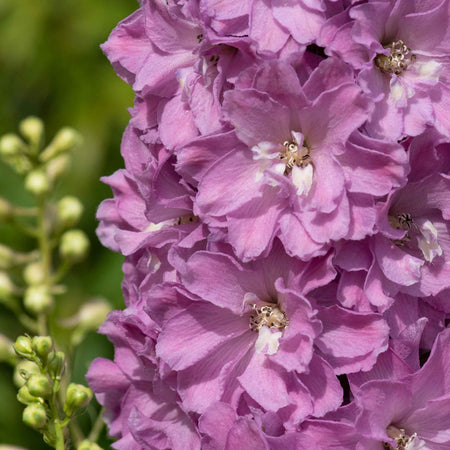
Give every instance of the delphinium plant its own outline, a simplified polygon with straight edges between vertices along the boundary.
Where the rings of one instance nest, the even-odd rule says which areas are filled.
[[[46,146],[44,139],[44,126],[41,120],[35,117],[29,117],[21,122],[19,127],[21,136],[11,133],[0,137],[0,154],[2,161],[23,177],[24,187],[33,199],[34,205],[30,207],[15,206],[4,198],[0,198],[0,219],[3,224],[10,225],[35,241],[34,249],[26,253],[16,251],[3,243],[0,246],[0,302],[13,312],[24,329],[24,334],[18,337],[13,345],[2,335],[2,360],[15,366],[14,381],[18,387],[17,399],[25,405],[23,412],[23,422],[41,433],[45,442],[57,450],[76,447],[85,450],[100,448],[95,442],[101,429],[102,421],[101,414],[88,439],[83,435],[76,418],[92,399],[92,391],[86,386],[70,382],[74,352],[87,332],[96,329],[108,312],[109,306],[106,301],[98,300],[83,303],[75,316],[68,318],[59,317],[57,304],[66,291],[63,281],[72,266],[84,260],[89,250],[89,240],[83,231],[75,228],[83,212],[83,205],[76,197],[70,196],[55,198],[54,191],[55,185],[67,170],[71,156],[70,152],[81,143],[81,137],[76,131],[68,127],[62,128]],[[69,331],[69,341],[59,342],[55,329],[63,327]]]
[[[126,167],[104,179],[115,195],[100,205],[98,236],[106,247],[125,255],[123,289],[126,309],[112,312],[100,329],[115,345],[115,360],[95,359],[88,372],[88,382],[105,410],[105,418],[116,449],[227,449],[359,449],[442,449],[450,447],[450,331],[447,326],[450,309],[450,85],[450,2],[446,0],[241,0],[141,0],[138,10],[119,24],[102,48],[120,77],[132,86],[137,97],[121,145]]]

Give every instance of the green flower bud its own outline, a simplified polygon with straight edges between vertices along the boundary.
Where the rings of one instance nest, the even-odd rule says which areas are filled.
[[[69,261],[73,263],[78,262],[85,258],[89,250],[90,244],[86,234],[80,230],[69,230],[63,234],[61,240],[59,250],[62,258]]]
[[[16,354],[14,350],[13,343],[10,339],[5,336],[1,334],[0,335],[0,362],[3,362],[14,363],[16,358]]]
[[[26,385],[28,389],[31,394],[37,397],[41,397],[45,398],[51,395],[53,388],[49,380],[46,375],[40,374],[33,374],[27,381]]]
[[[84,440],[78,445],[77,450],[104,450],[98,444],[91,442],[88,440]]]
[[[49,375],[53,380],[60,379],[61,376],[64,369],[65,356],[63,352],[60,351],[56,352],[50,352],[48,358],[48,362],[47,366]]]
[[[28,360],[21,360],[16,366],[14,371],[13,380],[15,385],[19,388],[24,385],[29,378],[34,374],[40,373],[40,370],[36,363]]]
[[[100,325],[105,321],[107,315],[112,309],[111,305],[107,300],[103,299],[94,299],[82,305],[77,315],[78,315],[79,326],[85,329],[90,330],[97,330]]]
[[[36,196],[40,196],[50,191],[51,185],[49,178],[43,170],[36,169],[28,174],[25,179],[25,188],[31,193]]]
[[[33,351],[30,337],[26,336],[19,336],[13,346],[16,353],[20,356],[27,358],[31,357],[33,355]]]
[[[38,285],[36,286],[31,286],[26,289],[24,297],[24,305],[27,310],[32,313],[36,315],[44,312],[48,312],[53,306],[53,297],[51,296],[47,287],[43,285]]]
[[[7,158],[21,154],[26,148],[25,144],[17,135],[10,133],[12,134],[7,134],[1,137],[0,142],[0,154],[5,158]]]
[[[76,224],[79,220],[82,214],[84,209],[82,204],[76,197],[70,196],[66,196],[59,201],[57,207],[57,215],[60,222],[62,224],[66,227],[70,227]]]
[[[32,338],[32,347],[35,352],[44,364],[46,363],[49,353],[53,346],[53,342],[50,336],[36,336]]]
[[[92,398],[93,394],[91,390],[84,386],[79,384],[71,383],[67,388],[66,393],[66,397],[64,407],[64,412],[69,416],[71,416],[75,410],[82,407],[87,406]]]
[[[39,429],[43,428],[47,423],[47,413],[45,408],[42,404],[38,403],[34,403],[26,407],[23,412],[23,422],[32,428]]]
[[[43,137],[44,125],[41,119],[31,116],[21,121],[19,125],[19,129],[23,136],[27,138],[30,142],[36,146],[38,146],[41,141]]]
[[[60,154],[68,151],[82,142],[81,135],[75,130],[69,127],[65,127],[58,131],[58,132],[52,141],[46,149],[41,153],[40,158],[41,161],[46,162]]]
[[[39,285],[43,283],[45,279],[45,271],[43,265],[41,261],[37,261],[27,265],[24,269],[23,273],[23,277],[25,281],[28,285]]]
[[[29,255],[17,252],[10,248],[4,245],[0,244],[0,269],[9,269],[24,262]]]
[[[16,288],[15,287],[10,278],[5,272],[0,272],[0,302],[3,300],[8,299],[12,297]]]
[[[6,200],[4,198],[0,198],[0,222],[2,222],[10,220],[14,215],[14,209],[12,205]]]
[[[64,154],[52,159],[46,165],[46,173],[50,180],[54,180],[65,173],[68,169],[70,165],[70,158],[68,154]]]
[[[38,402],[39,399],[35,396],[31,394],[29,390],[27,385],[25,383],[19,390],[17,396],[17,400],[21,403],[27,405]]]

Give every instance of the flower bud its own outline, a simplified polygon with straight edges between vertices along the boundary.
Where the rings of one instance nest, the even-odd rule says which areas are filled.
[[[111,305],[107,300],[103,299],[94,299],[82,305],[78,313],[78,320],[79,326],[85,329],[92,330],[96,330],[105,320],[108,314],[112,309]]]
[[[86,257],[89,250],[90,243],[86,235],[83,231],[79,230],[69,230],[63,234],[61,239],[59,251],[62,258],[69,261],[74,263],[80,261]]]
[[[67,388],[66,393],[66,397],[64,407],[64,411],[67,415],[71,416],[73,412],[77,409],[85,406],[89,403],[92,398],[93,394],[91,390],[84,386],[79,384],[71,383]]]
[[[16,353],[20,356],[27,358],[31,357],[33,355],[33,351],[31,342],[31,338],[27,336],[19,336],[16,340],[16,341],[13,345],[13,347]]]
[[[78,445],[77,450],[104,450],[98,444],[91,442],[87,440],[84,440]]]
[[[57,207],[57,215],[60,222],[62,224],[66,227],[70,227],[76,224],[79,220],[82,214],[84,209],[82,204],[76,197],[70,196],[66,196],[59,201]]]
[[[27,385],[25,383],[19,390],[17,396],[17,400],[21,403],[27,405],[35,403],[39,401],[39,399],[30,393],[30,392]]]
[[[33,374],[27,381],[26,385],[30,393],[36,397],[41,397],[45,398],[50,396],[52,394],[53,388],[49,380],[46,375],[40,374]]]
[[[43,137],[44,125],[41,119],[31,116],[21,121],[19,125],[19,129],[23,136],[27,138],[30,142],[36,146],[38,146],[41,141]]]
[[[37,261],[27,265],[24,269],[23,273],[23,277],[25,281],[28,285],[38,285],[43,283],[45,279],[45,273],[43,265],[41,261]]]
[[[51,186],[50,185],[50,181],[47,175],[41,170],[38,169],[31,172],[26,176],[25,181],[25,188],[31,193],[36,196],[40,196],[46,193],[50,190]]]
[[[48,362],[47,366],[49,375],[53,380],[60,379],[61,376],[64,369],[65,356],[63,352],[60,351],[56,352],[50,352],[48,358]]]
[[[14,215],[14,209],[12,205],[6,200],[4,198],[0,198],[0,222],[3,222],[11,219]]]
[[[15,287],[7,273],[0,271],[0,302],[3,300],[11,298],[11,297],[14,293],[15,289]]]
[[[23,386],[30,377],[34,374],[40,373],[40,370],[36,363],[26,360],[21,360],[16,366],[14,372],[13,379],[16,386],[19,387]]]
[[[33,428],[38,429],[45,427],[47,423],[47,414],[46,410],[44,406],[38,403],[34,403],[26,407],[23,412],[23,422],[27,425]]]
[[[35,352],[40,359],[45,364],[48,356],[53,346],[53,342],[50,336],[36,336],[32,338],[32,347]]]
[[[14,350],[13,343],[10,339],[5,336],[1,334],[0,335],[0,362],[7,362],[12,363],[14,362],[16,358],[16,354]]]
[[[64,127],[57,133],[52,141],[46,149],[41,153],[40,158],[41,161],[46,162],[58,155],[62,153],[66,152],[70,150],[77,145],[81,143],[82,139],[80,134],[72,128],[68,127]]]
[[[7,134],[1,137],[0,142],[0,153],[3,157],[7,158],[21,154],[26,148],[25,144],[17,135],[10,133],[12,134]]]
[[[53,306],[53,297],[51,296],[47,287],[43,285],[39,285],[35,286],[31,286],[26,289],[24,297],[24,305],[27,310],[33,314],[38,314],[49,311]]]
[[[54,180],[65,173],[68,169],[70,164],[70,158],[68,154],[64,154],[52,159],[46,165],[46,173],[50,180]]]
[[[16,261],[15,255],[14,251],[10,248],[4,245],[0,244],[0,269],[8,269],[12,267]]]

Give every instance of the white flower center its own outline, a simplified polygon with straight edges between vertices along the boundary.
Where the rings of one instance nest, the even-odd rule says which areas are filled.
[[[395,245],[402,247],[411,242],[412,236],[413,234],[417,242],[417,246],[421,251],[425,260],[428,262],[432,262],[436,256],[441,256],[443,252],[438,240],[438,232],[432,222],[427,219],[419,219],[414,221],[410,214],[406,213],[402,213],[395,216],[389,216],[389,221],[391,226],[396,229],[407,230],[407,232],[403,238],[393,241]]]
[[[422,440],[418,438],[417,433],[412,434],[414,435],[409,436],[406,434],[404,429],[400,428],[400,429],[393,425],[388,425],[387,432],[388,436],[396,441],[396,445],[394,446],[391,444],[386,442],[383,444],[385,449],[390,450],[416,450],[420,449],[424,447],[426,443]]]
[[[299,132],[291,131],[292,140],[288,141],[284,141],[282,145],[269,142],[261,142],[252,148],[253,155],[253,159],[258,162],[258,170],[255,177],[255,181],[260,182],[264,176],[266,169],[270,168],[280,175],[290,176],[293,183],[297,190],[297,195],[307,195],[312,185],[314,171],[309,149],[303,142],[303,135]],[[278,185],[279,182],[274,178],[269,178],[268,182],[273,185]]]
[[[443,253],[438,241],[438,232],[430,220],[426,220],[418,227],[420,234],[417,238],[418,240],[418,247],[422,252],[424,257],[427,262],[432,262],[436,256],[441,256]]]
[[[255,350],[260,353],[262,352],[268,355],[272,355],[277,352],[279,345],[279,340],[282,336],[282,330],[288,326],[289,322],[285,312],[280,309],[278,305],[268,305],[258,306],[254,303],[252,307],[254,311],[250,317],[250,321],[249,326],[252,331],[258,332],[258,337],[255,343]]]
[[[175,219],[170,219],[156,223],[151,222],[144,230],[146,232],[151,232],[158,231],[164,228],[170,227],[171,226],[182,225],[197,222],[200,220],[199,217],[192,215],[188,215],[184,216],[181,216]]]
[[[389,73],[397,75],[401,75],[416,58],[409,47],[406,46],[402,40],[397,40],[384,47],[390,50],[389,56],[382,54],[378,54],[375,59],[375,63],[383,73]]]

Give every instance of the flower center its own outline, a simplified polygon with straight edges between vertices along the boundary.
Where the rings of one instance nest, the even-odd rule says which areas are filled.
[[[383,47],[390,50],[389,56],[382,54],[378,54],[375,59],[375,63],[382,72],[398,75],[402,74],[415,59],[415,55],[412,53],[410,48],[406,46],[402,40],[397,40]]]
[[[383,443],[384,448],[388,450],[416,450],[425,446],[425,442],[417,437],[417,433],[414,433],[411,437],[406,434],[404,429],[395,427],[394,425],[388,425],[387,431],[387,435],[396,441],[396,445],[395,447],[391,444],[387,442]]]
[[[412,218],[409,213],[402,213],[395,216],[390,216],[388,217],[390,225],[394,228],[400,230],[408,230],[408,231],[403,238],[395,240],[392,242],[399,247],[401,247],[408,243],[411,239],[409,231],[414,223]]]
[[[151,232],[158,231],[162,229],[167,227],[187,224],[197,222],[200,220],[198,216],[192,215],[184,215],[186,216],[181,216],[175,219],[170,219],[157,223],[150,223],[144,231],[147,232]]]
[[[253,303],[252,307],[254,311],[251,315],[250,320],[249,326],[252,331],[259,332],[263,326],[270,328],[281,329],[288,327],[289,321],[285,312],[280,309],[278,305],[270,306],[269,305],[259,306]]]
[[[403,213],[396,215],[389,215],[388,219],[391,226],[396,229],[408,231],[401,239],[391,241],[400,248],[408,244],[411,249],[413,242],[421,252],[424,258],[428,262],[432,262],[436,256],[442,256],[443,252],[438,240],[438,231],[431,221],[425,218],[419,218],[415,220],[407,213]]]
[[[304,144],[300,149],[297,143],[293,141],[285,141],[283,144],[284,150],[279,153],[278,158],[284,162],[286,166],[285,171],[285,175],[289,174],[295,166],[303,168],[311,163],[310,151]]]

